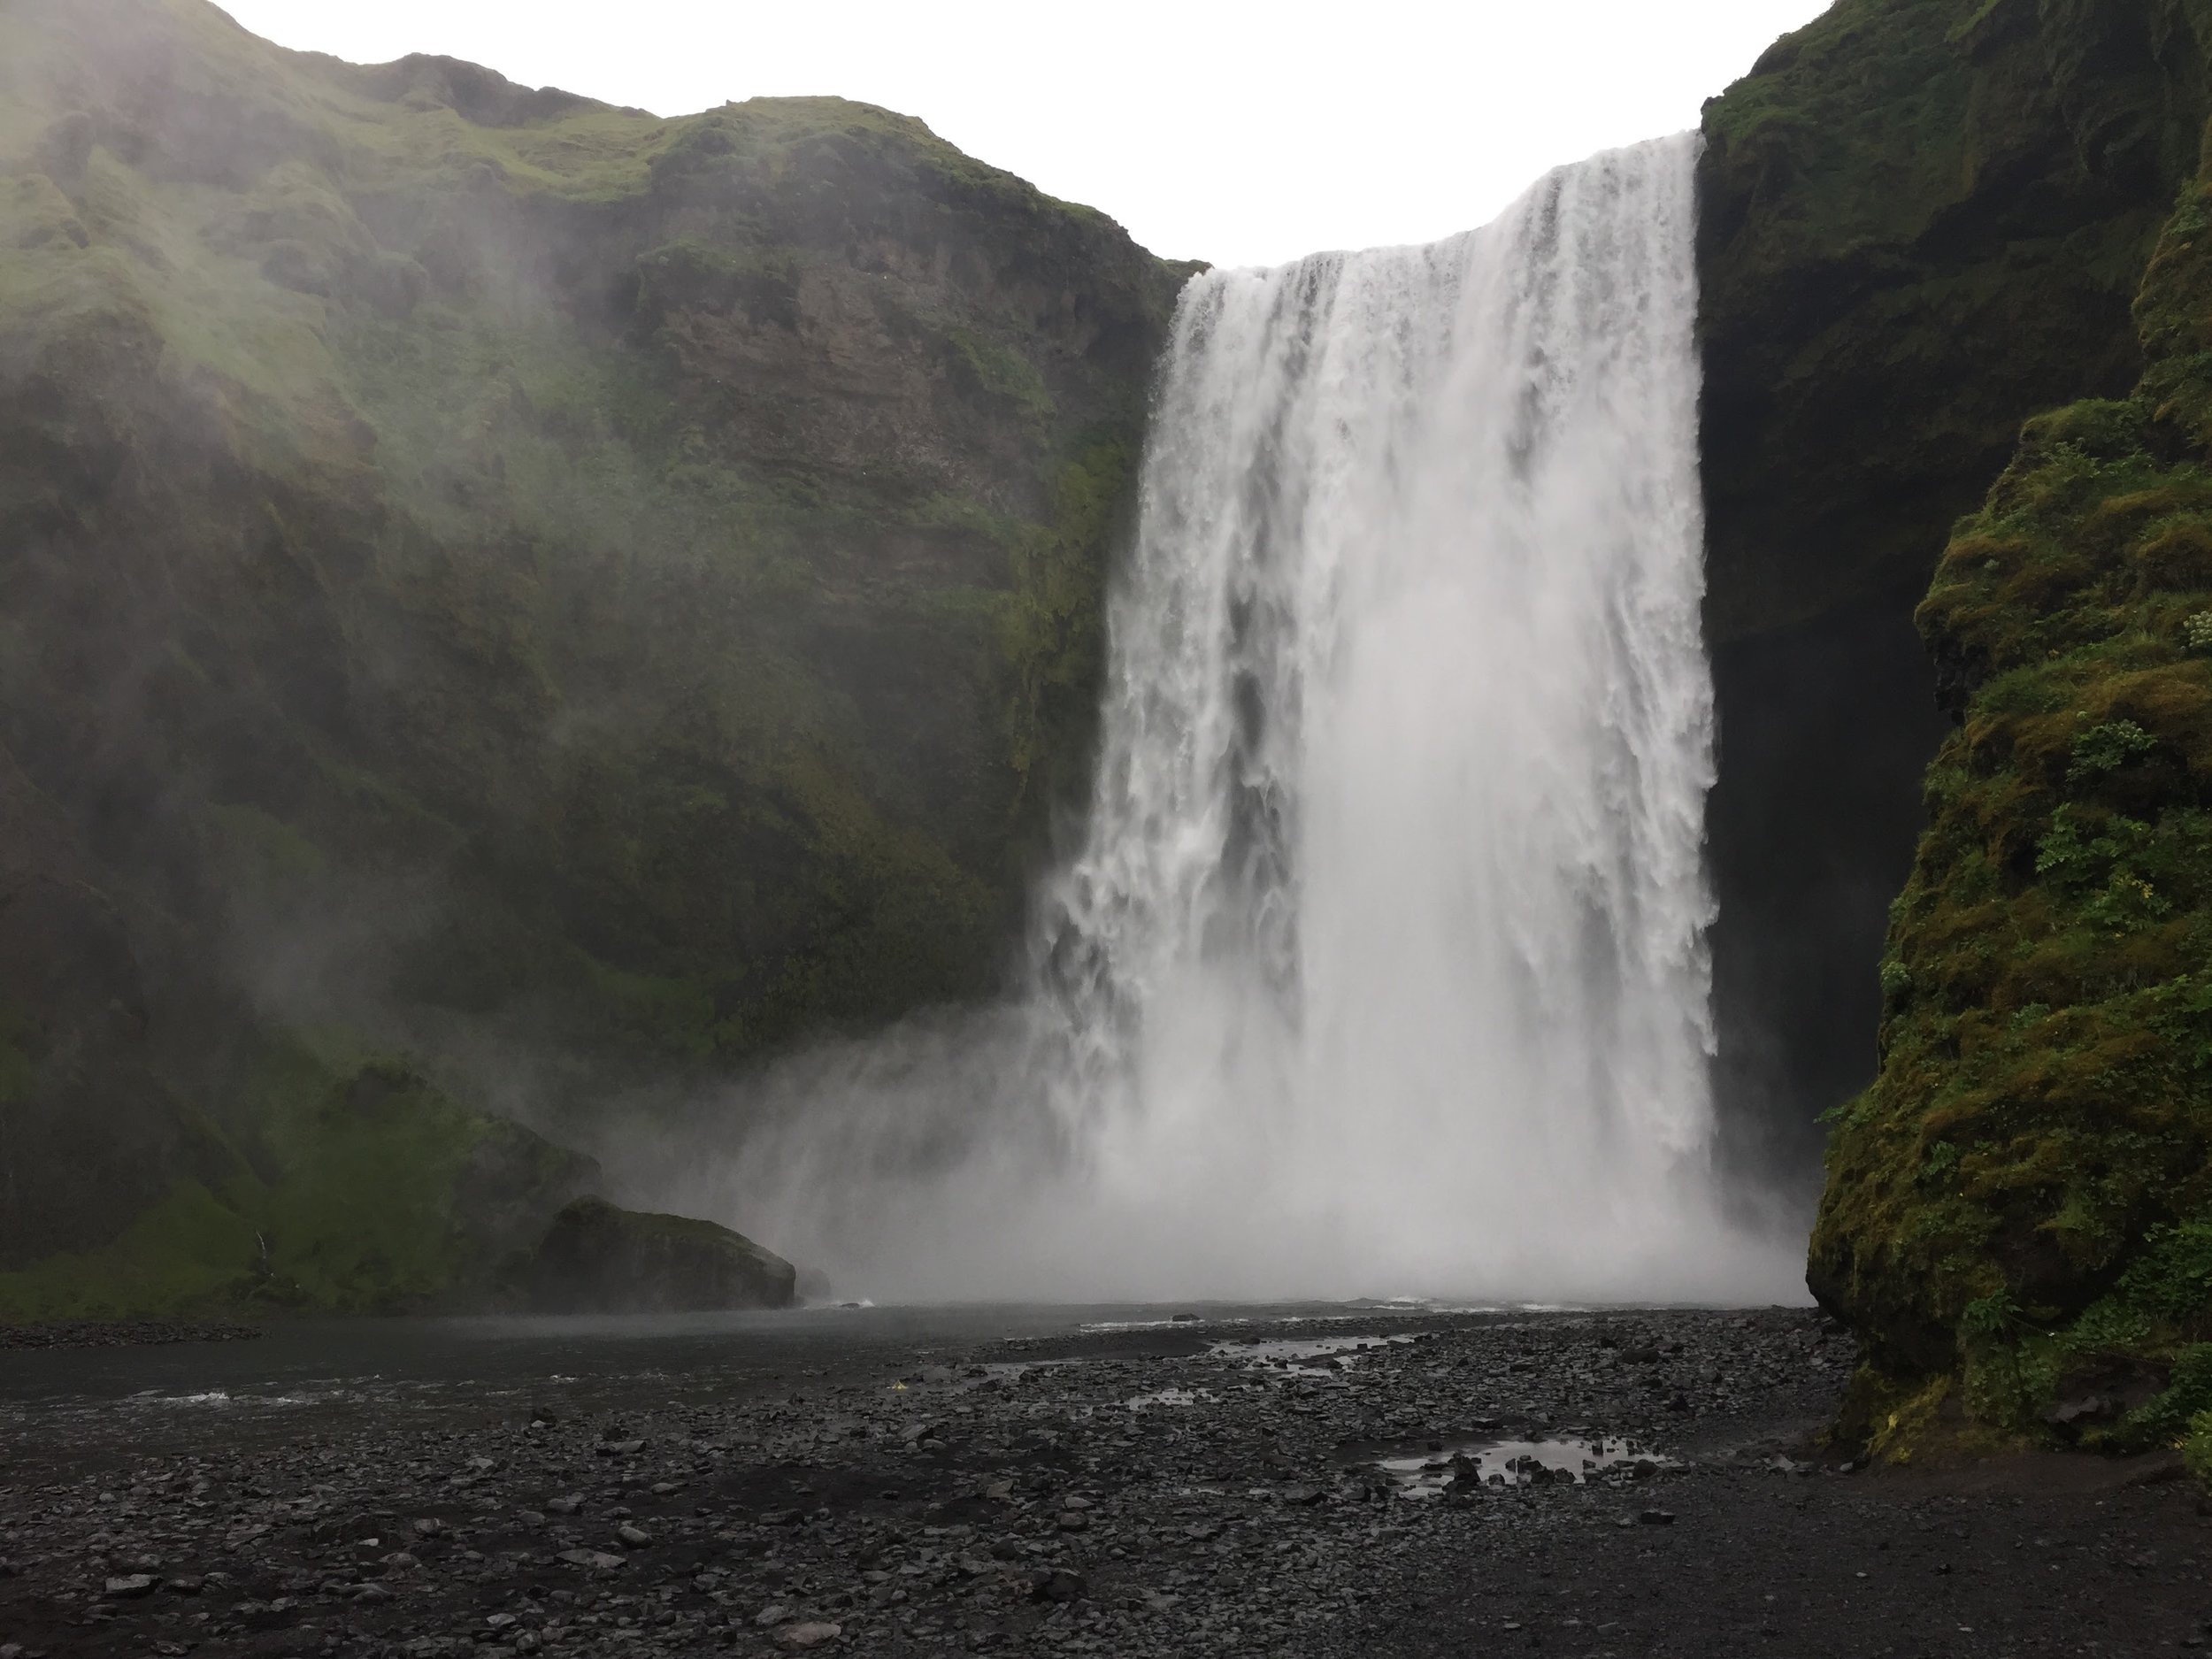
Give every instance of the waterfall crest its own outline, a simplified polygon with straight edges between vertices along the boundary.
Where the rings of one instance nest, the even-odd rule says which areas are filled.
[[[1138,537],[1112,593],[1102,749],[1084,842],[1037,897],[1029,995],[987,1016],[816,1056],[777,1136],[751,1148],[747,1203],[782,1213],[779,1245],[872,1281],[964,1294],[1422,1294],[1547,1298],[1794,1294],[1794,1267],[1737,1237],[1719,1217],[1707,1163],[1712,1125],[1703,803],[1713,779],[1711,681],[1701,639],[1702,524],[1697,471],[1694,134],[1602,155],[1547,177],[1495,224],[1435,245],[1317,256],[1278,270],[1210,272],[1182,295],[1143,468]]]

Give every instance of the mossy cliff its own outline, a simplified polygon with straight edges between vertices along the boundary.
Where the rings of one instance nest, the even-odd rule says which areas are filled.
[[[503,1078],[556,1121],[591,1133],[622,1082],[730,1064],[803,1033],[986,990],[1051,812],[1086,765],[1106,553],[1125,514],[1152,365],[1182,278],[1107,220],[962,156],[915,121],[836,99],[751,102],[678,120],[606,107],[439,58],[364,68],[272,48],[199,0],[22,0],[0,10],[0,1310],[72,1310],[69,1287],[132,1282],[119,1256],[193,1263],[183,1281],[77,1298],[149,1304],[283,1279],[311,1303],[407,1300],[478,1272],[456,1187],[499,1122],[452,1099]],[[381,1258],[315,1278],[315,1171],[352,1141],[394,1206]],[[393,1064],[433,1076],[357,1110],[362,1067]]]
[[[1894,1455],[1939,1439],[2057,1440],[2136,1450],[2199,1438],[2195,1456],[2212,1452],[2212,180],[2187,187],[2164,228],[2133,309],[2145,367],[2131,394],[2078,403],[2028,422],[2012,461],[1978,511],[1956,526],[1918,615],[1955,726],[1925,778],[1927,830],[1891,918],[1877,1081],[1836,1115],[1809,1281],[1870,1342],[1847,1428]]]
[[[1816,22],[1780,41],[1705,111],[1699,247],[1705,381],[1701,446],[1709,518],[1708,615],[1721,715],[1721,772],[1709,820],[1722,915],[1715,940],[1722,1089],[1734,1155],[1808,1186],[1819,1157],[1816,1115],[1872,1076],[1884,906],[1903,879],[1920,826],[1916,781],[1945,730],[1911,617],[1954,519],[1974,506],[2004,464],[2024,418],[2083,395],[2124,396],[2142,369],[2128,309],[2175,193],[2194,170],[2207,103],[2205,8],[2191,0],[1840,0]]]

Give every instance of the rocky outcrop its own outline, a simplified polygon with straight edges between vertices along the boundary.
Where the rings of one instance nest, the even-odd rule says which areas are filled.
[[[518,1277],[534,1311],[548,1313],[620,1313],[707,1311],[789,1307],[796,1301],[796,1271],[792,1264],[732,1230],[703,1220],[625,1210],[598,1198],[586,1196],[561,1210]]]
[[[0,810],[39,826],[0,852],[0,1306],[69,1311],[64,1281],[94,1294],[141,1226],[200,1265],[173,1286],[123,1275],[159,1302],[249,1282],[353,1304],[476,1280],[475,1256],[357,1256],[345,1282],[296,1271],[270,1207],[319,1161],[310,1130],[368,1056],[402,1055],[429,1082],[386,1106],[394,1213],[465,1211],[457,1125],[495,1089],[583,1138],[642,1080],[671,1087],[803,1033],[986,991],[1054,807],[1085,774],[1099,659],[1100,592],[1133,478],[1150,371],[1183,271],[1151,258],[1111,222],[958,154],[916,121],[837,99],[759,101],[672,120],[525,88],[443,58],[363,68],[272,48],[201,0],[27,0],[0,12]]]
[[[2197,1457],[2212,1449],[2212,183],[2197,182],[2168,222],[2134,306],[2146,372],[2128,396],[2078,403],[2032,420],[1981,511],[1957,525],[1917,618],[1951,685],[1957,718],[1924,782],[1929,824],[1891,921],[1876,1082],[1837,1114],[1809,1279],[1821,1300],[1864,1334],[1870,1353],[1845,1427],[1893,1456],[1944,1439],[2055,1440],[2133,1451],[2197,1438]]]
[[[2206,97],[2205,8],[2191,0],[2112,4],[2078,0],[1840,0],[1816,21],[1780,41],[1705,111],[1699,246],[1705,383],[1701,447],[1709,522],[1708,615],[1721,716],[1721,770],[1709,821],[1721,918],[1714,938],[1722,1093],[1732,1157],[1807,1189],[1818,1151],[1816,1115],[1862,1087],[1872,1072],[1885,908],[1906,874],[1920,826],[1918,779],[1946,728],[1911,616],[1955,518],[1978,503],[2029,415],[2074,397],[2124,395],[2141,367],[2129,308],[2160,224],[2196,164]]]

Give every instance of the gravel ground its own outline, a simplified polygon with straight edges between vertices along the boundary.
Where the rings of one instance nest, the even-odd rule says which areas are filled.
[[[2129,1655],[2201,1646],[2212,1612],[2212,1514],[2170,1466],[2051,1459],[1948,1479],[1843,1470],[1810,1449],[1853,1358],[1848,1342],[1809,1312],[1354,1316],[1271,1325],[1199,1321],[935,1350],[858,1345],[832,1364],[730,1364],[499,1388],[0,1407],[0,1659],[66,1655],[962,1654],[1780,1655]]]
[[[255,1340],[263,1334],[258,1327],[224,1322],[206,1323],[168,1321],[74,1321],[28,1325],[0,1325],[0,1350],[12,1349],[120,1347]]]

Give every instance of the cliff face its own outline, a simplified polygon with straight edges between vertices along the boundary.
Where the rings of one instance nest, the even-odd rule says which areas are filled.
[[[2134,1449],[2181,1442],[2212,1466],[2212,992],[2200,983],[2212,941],[2212,200],[2200,174],[2212,7],[2189,4],[1844,2],[1709,108],[1704,223],[1711,603],[1724,720],[1722,784],[1714,806],[1724,1077],[1739,1133],[1762,1112],[1824,1105],[1832,1127],[1809,1282],[1868,1344],[1842,1431],[1883,1455],[2032,1440]]]
[[[1868,1345],[1841,1433],[1886,1455],[2030,1440],[2134,1449],[2179,1442],[2212,1475],[2212,998],[2202,975],[2212,941],[2212,269],[2200,249],[2212,207],[2200,178],[2212,8],[2187,0],[2140,4],[1844,2],[1709,107],[1702,248],[1707,326],[1706,481],[1724,757],[1712,831],[1724,917],[1716,941],[1724,1085],[1740,1154],[1788,1164],[1787,1125],[1817,1105],[1833,1125],[1808,1280]]]
[[[1959,524],[1918,614],[1955,725],[1925,780],[1929,826],[1891,920],[1878,1079],[1839,1113],[1809,1278],[1816,1290],[1871,1339],[1848,1427],[1899,1455],[1932,1438],[2026,1436],[2139,1450],[2196,1434],[2199,1458],[2212,1455],[2212,184],[2197,183],[2168,223],[2135,307],[2147,370],[2130,396],[2078,403],[2032,421],[1981,511]]]
[[[1181,279],[1108,221],[963,157],[914,121],[839,100],[755,102],[674,121],[525,88],[446,59],[362,68],[270,48],[199,0],[27,0],[0,12],[0,1310],[66,1310],[94,1294],[140,1304],[280,1279],[310,1302],[430,1294],[484,1255],[457,1236],[457,1183],[496,1174],[524,1209],[565,1202],[583,1176],[540,1180],[504,1126],[376,1056],[396,1048],[430,1056],[440,1080],[480,1082],[526,1051],[540,1108],[587,1122],[617,1079],[735,1061],[797,1033],[987,989],[1051,809],[1083,775],[1099,651],[1098,595],[1134,469],[1150,371]],[[302,1195],[344,1135],[443,1255],[401,1271],[386,1239],[331,1293],[300,1264],[323,1245]]]
[[[1706,387],[1701,440],[1709,521],[1708,614],[1721,716],[1721,771],[1709,824],[1721,918],[1714,938],[1723,1104],[1733,1159],[1808,1187],[1819,1148],[1816,1117],[1872,1075],[1885,907],[1904,877],[1920,826],[1917,780],[1943,733],[1931,672],[1909,619],[1955,518],[1980,500],[2027,415],[2079,396],[2125,394],[2141,366],[2128,307],[2176,190],[2194,170],[2207,102],[2202,6],[2175,0],[2116,4],[2085,0],[1840,0],[1819,20],[1781,41],[1705,112],[1700,240]]]

